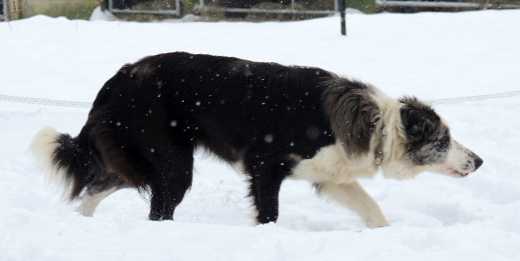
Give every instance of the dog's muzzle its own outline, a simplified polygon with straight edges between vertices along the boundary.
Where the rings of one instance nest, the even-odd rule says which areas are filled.
[[[479,156],[472,152],[470,152],[469,158],[464,166],[461,171],[452,169],[451,172],[453,172],[452,174],[458,175],[463,177],[468,175],[474,172],[479,168],[481,167],[483,163],[483,159],[479,157]]]

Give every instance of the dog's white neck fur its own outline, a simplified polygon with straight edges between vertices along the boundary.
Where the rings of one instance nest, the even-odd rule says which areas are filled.
[[[383,171],[383,175],[387,178],[402,179],[412,178],[418,173],[410,171],[412,169],[404,159],[405,157],[404,144],[405,140],[404,131],[402,128],[400,112],[402,105],[401,103],[389,97],[374,87],[370,87],[372,93],[371,97],[376,103],[380,109],[382,122],[383,127],[379,127],[380,132],[376,132],[373,138],[375,140],[381,140],[382,144],[374,153],[382,153],[382,161],[379,165]]]

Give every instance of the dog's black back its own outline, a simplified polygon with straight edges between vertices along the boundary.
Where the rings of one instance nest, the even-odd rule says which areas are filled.
[[[119,72],[117,77],[127,78],[133,85],[110,83],[102,92],[107,89],[115,98],[110,101],[111,105],[128,113],[127,107],[133,103],[132,98],[139,98],[133,114],[128,120],[134,122],[141,122],[142,128],[156,128],[160,126],[146,124],[156,111],[166,120],[160,125],[167,125],[165,131],[171,134],[175,143],[179,136],[190,143],[203,144],[228,161],[240,160],[240,156],[254,145],[273,152],[289,153],[294,152],[305,157],[312,156],[316,149],[332,141],[329,125],[323,112],[321,102],[324,86],[320,87],[320,83],[330,79],[331,75],[325,71],[315,68],[287,67],[272,63],[257,63],[233,58],[183,53],[174,53],[150,57],[128,66]],[[130,98],[130,100],[118,98],[118,94]],[[324,141],[317,142],[318,138]]]

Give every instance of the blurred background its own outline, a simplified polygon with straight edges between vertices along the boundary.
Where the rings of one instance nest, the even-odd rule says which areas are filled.
[[[326,16],[338,11],[338,0],[333,0],[0,0],[0,19],[9,20],[24,18],[40,14],[49,16],[58,17],[62,16],[71,19],[89,19],[96,8],[105,12],[110,13],[120,19],[141,21],[176,18],[183,18],[187,20],[201,20],[205,21],[224,20],[245,20],[254,21],[277,20],[296,20]],[[380,12],[400,12],[407,13],[425,11],[456,11],[490,9],[514,9],[520,7],[520,0],[348,0],[346,1],[347,12],[375,13]]]

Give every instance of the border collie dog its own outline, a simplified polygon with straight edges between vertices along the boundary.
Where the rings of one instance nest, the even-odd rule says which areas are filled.
[[[446,124],[431,107],[412,97],[404,97],[397,100],[388,97],[369,84],[343,77],[321,69],[249,61],[236,58],[175,52],[146,57],[135,63],[123,66],[100,90],[89,113],[87,121],[76,138],[45,127],[35,136],[31,149],[52,177],[63,179],[69,199],[82,199],[79,212],[90,217],[101,200],[121,188],[130,187],[151,192],[151,200],[149,216],[150,220],[170,220],[192,182],[193,156],[196,147],[204,147],[226,162],[240,167],[249,177],[249,190],[256,209],[256,221],[260,223],[275,222],[278,216],[278,194],[283,180],[287,177],[306,180],[314,184],[318,192],[353,210],[371,227],[386,226],[387,221],[378,205],[361,187],[355,178],[374,176],[380,168],[386,177],[411,178],[424,171],[443,173],[452,176],[465,176],[479,168],[483,162],[477,155],[453,139]]]

